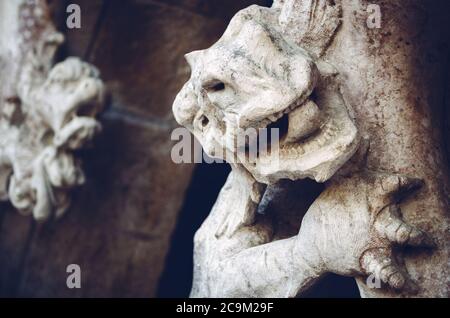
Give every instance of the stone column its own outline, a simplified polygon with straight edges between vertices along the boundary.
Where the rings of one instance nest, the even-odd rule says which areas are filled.
[[[402,205],[403,218],[431,234],[438,246],[431,251],[427,250],[402,250],[407,271],[419,285],[418,297],[448,297],[449,239],[448,221],[449,175],[446,157],[444,125],[446,88],[448,88],[448,20],[448,3],[441,1],[396,0],[382,1],[353,0],[347,1],[314,1],[287,0],[275,2],[275,6],[282,7],[280,19],[286,34],[296,41],[305,41],[301,37],[305,27],[302,18],[308,6],[328,10],[341,6],[336,12],[342,15],[341,24],[337,29],[332,40],[319,55],[336,67],[344,80],[342,87],[343,96],[353,109],[356,122],[361,133],[370,139],[367,161],[367,168],[420,177],[426,182],[424,188]],[[366,286],[365,279],[357,279],[362,297],[400,297],[409,295],[384,289],[371,289]],[[380,18],[379,29],[376,24],[374,19]],[[381,15],[374,17],[378,9]]]

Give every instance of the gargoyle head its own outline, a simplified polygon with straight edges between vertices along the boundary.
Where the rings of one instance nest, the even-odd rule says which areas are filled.
[[[271,183],[283,178],[294,179],[310,177],[320,182],[327,180],[353,155],[358,145],[358,134],[335,84],[333,68],[327,64],[314,61],[307,51],[285,38],[277,26],[277,10],[255,6],[251,6],[235,15],[221,39],[208,49],[187,54],[186,58],[192,70],[190,78],[176,98],[173,109],[176,120],[190,130],[198,139],[208,154],[213,157],[223,157],[223,153],[237,155],[238,163],[242,165],[260,182]],[[258,153],[255,161],[246,161],[248,149],[239,147],[236,141],[237,136],[249,128],[279,128],[279,150]]]
[[[51,216],[53,211],[56,216],[62,215],[70,203],[69,189],[84,183],[85,178],[79,162],[71,151],[79,149],[92,139],[95,134],[100,130],[100,126],[95,117],[102,108],[104,95],[104,87],[97,70],[92,66],[75,58],[70,58],[52,67],[46,78],[40,78],[37,85],[27,85],[32,82],[30,76],[24,76],[29,80],[19,85],[20,108],[23,113],[21,122],[14,125],[0,127],[5,128],[7,139],[4,145],[0,143],[0,148],[5,166],[9,166],[8,198],[17,209],[24,214],[32,213],[37,220],[44,220]]]
[[[6,9],[0,12],[13,12],[19,19],[13,19],[4,25],[5,29],[0,34],[0,40],[4,45],[0,45],[0,64],[4,67],[0,73],[2,84],[0,92],[0,200],[8,200],[22,214],[32,214],[36,220],[45,220],[53,216],[60,217],[69,207],[71,190],[86,181],[76,151],[86,145],[102,127],[95,117],[102,110],[105,94],[104,86],[95,67],[76,58],[70,58],[54,65],[55,52],[64,40],[63,35],[57,32],[52,22],[48,0],[1,2]]]

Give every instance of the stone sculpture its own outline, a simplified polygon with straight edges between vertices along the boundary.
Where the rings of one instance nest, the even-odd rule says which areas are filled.
[[[238,158],[210,214],[195,236],[194,259],[194,279],[191,297],[295,297],[303,292],[325,273],[332,272],[347,276],[362,277],[372,276],[384,283],[386,288],[413,294],[418,290],[416,285],[402,266],[394,247],[407,245],[432,247],[435,243],[426,233],[402,220],[400,202],[422,186],[420,179],[379,171],[370,171],[365,164],[365,156],[371,140],[359,134],[350,104],[346,103],[340,92],[340,75],[335,67],[321,57],[338,26],[339,6],[328,6],[325,1],[316,1],[319,7],[310,14],[303,10],[304,16],[311,16],[310,24],[304,22],[305,30],[296,37],[286,37],[289,21],[282,20],[285,15],[280,0],[271,8],[252,6],[239,12],[232,20],[221,39],[209,49],[188,53],[186,58],[192,70],[191,77],[176,98],[173,109],[176,120],[196,136],[208,154],[213,157],[231,154]],[[298,180],[310,177],[318,182],[326,182],[325,189],[309,208],[301,223],[299,234],[288,236],[276,228],[274,219],[269,215],[256,213],[261,209],[263,196],[269,197],[283,179]],[[280,150],[259,156],[254,162],[248,163],[245,148],[236,147],[236,139],[241,131],[250,128],[278,128],[280,132]]]
[[[36,220],[44,220],[53,215],[61,216],[70,204],[70,190],[84,182],[84,176],[79,163],[73,153],[85,145],[100,129],[100,125],[95,119],[96,114],[101,110],[104,98],[104,88],[98,72],[94,67],[76,58],[70,58],[53,66],[53,60],[57,49],[63,41],[63,36],[55,30],[49,15],[49,9],[44,1],[4,1],[0,12],[5,15],[4,21],[8,22],[0,32],[2,50],[0,56],[2,86],[0,105],[0,200],[9,200],[18,211],[24,214],[32,214]],[[15,21],[7,21],[9,17],[15,17]]]

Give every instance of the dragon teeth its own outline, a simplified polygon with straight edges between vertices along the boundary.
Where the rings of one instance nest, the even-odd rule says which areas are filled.
[[[289,113],[289,123],[287,135],[285,139],[286,142],[291,143],[295,142],[308,135],[312,133],[319,128],[322,122],[321,113],[318,107],[314,102],[310,100],[296,110]]]
[[[283,110],[279,112],[270,115],[253,127],[256,129],[263,129],[265,128],[272,123],[277,121],[283,116],[295,110],[299,107],[303,105],[305,102],[296,101],[289,106],[287,107]]]

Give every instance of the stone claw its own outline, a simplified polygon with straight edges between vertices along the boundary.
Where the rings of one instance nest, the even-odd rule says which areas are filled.
[[[417,285],[412,281],[407,273],[401,269],[393,259],[391,250],[387,248],[380,248],[376,249],[372,249],[364,253],[361,259],[361,265],[365,273],[369,275],[373,275],[378,280],[388,285],[395,290],[406,290],[412,293],[416,293],[418,289]]]
[[[391,242],[402,245],[433,247],[435,246],[433,239],[425,232],[409,224],[402,220],[399,209],[396,205],[391,205],[384,208],[379,214],[375,224],[377,231]]]

